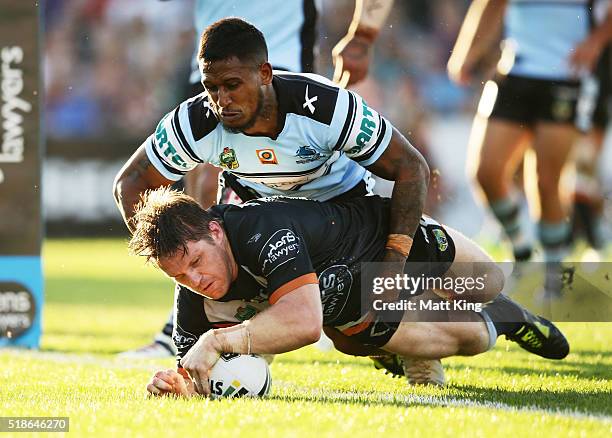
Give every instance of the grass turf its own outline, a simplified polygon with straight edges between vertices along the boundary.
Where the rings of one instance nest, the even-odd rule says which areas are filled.
[[[367,436],[386,434],[393,436],[532,436],[608,436],[612,435],[612,324],[563,323],[573,351],[564,361],[554,362],[535,357],[500,339],[494,351],[472,358],[451,358],[443,361],[450,384],[445,388],[409,388],[403,380],[393,379],[374,369],[366,359],[321,352],[311,347],[278,356],[271,367],[273,378],[272,396],[263,400],[203,400],[145,399],[143,388],[154,370],[173,366],[173,359],[125,362],[114,359],[114,353],[147,343],[166,317],[172,298],[172,283],[137,259],[127,257],[124,242],[117,240],[50,240],[44,247],[46,295],[42,352],[0,350],[0,416],[69,416],[72,436],[147,436],[162,432],[166,436],[211,435],[220,434],[258,436]]]

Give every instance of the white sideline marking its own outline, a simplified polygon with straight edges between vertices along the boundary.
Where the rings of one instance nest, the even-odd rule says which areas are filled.
[[[495,409],[509,412],[524,413],[537,413],[549,415],[559,415],[579,419],[592,419],[612,424],[612,416],[601,414],[586,413],[577,410],[544,408],[534,405],[519,407],[500,402],[488,401],[480,401],[443,396],[399,395],[380,393],[365,393],[373,398],[372,404],[379,400],[394,403],[404,403],[408,405],[467,407]],[[88,364],[101,366],[106,368],[125,369],[133,369],[156,372],[167,362],[172,359],[145,359],[133,360],[107,359],[96,355],[75,353],[43,352],[8,348],[0,351],[0,356],[3,352],[39,359],[49,360],[57,363]],[[273,380],[273,387],[282,387],[303,391],[304,395],[289,398],[303,399],[320,396],[331,401],[353,401],[358,402],[363,400],[364,393],[349,391],[333,391],[325,392],[318,390],[312,390],[298,386],[291,382]]]

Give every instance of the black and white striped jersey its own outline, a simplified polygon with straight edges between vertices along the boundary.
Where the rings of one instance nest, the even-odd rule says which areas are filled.
[[[171,180],[178,180],[198,164],[207,162],[225,169],[240,178],[242,184],[253,189],[263,196],[285,195],[305,197],[318,200],[328,200],[348,191],[361,181],[369,179],[370,173],[364,168],[375,162],[390,144],[393,126],[354,92],[339,88],[328,80],[318,75],[275,72],[273,82],[279,106],[279,115],[283,128],[276,139],[226,131],[210,108],[207,94],[203,93],[185,101],[163,118],[152,135],[144,142],[148,158],[161,174]]]

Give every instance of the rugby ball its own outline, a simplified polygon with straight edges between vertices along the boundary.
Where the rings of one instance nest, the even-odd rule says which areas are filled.
[[[212,398],[231,398],[247,396],[252,397],[263,397],[269,393],[271,384],[271,377],[269,367],[267,362],[263,357],[256,355],[247,355],[224,353],[213,367],[209,379],[210,389]]]

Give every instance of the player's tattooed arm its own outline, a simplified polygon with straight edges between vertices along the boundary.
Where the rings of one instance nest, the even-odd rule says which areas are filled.
[[[125,222],[129,230],[133,233],[134,227],[132,220],[134,210],[140,199],[140,195],[147,190],[156,188],[161,186],[173,184],[172,182],[161,175],[148,159],[144,146],[142,144],[130,158],[118,173],[113,184],[113,192],[116,203]]]
[[[378,176],[395,182],[391,198],[391,207],[388,248],[393,248],[388,250],[385,259],[389,261],[404,261],[410,249],[413,237],[417,229],[424,208],[429,180],[429,168],[424,158],[409,142],[401,133],[394,128],[390,144],[378,160],[367,168]]]

